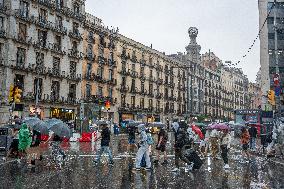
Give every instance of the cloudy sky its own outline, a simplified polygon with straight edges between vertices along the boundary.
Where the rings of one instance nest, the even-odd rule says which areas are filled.
[[[105,25],[118,27],[121,34],[149,46],[153,43],[153,48],[167,54],[171,54],[185,51],[185,46],[189,43],[189,39],[187,31],[190,26],[196,26],[199,30],[199,34],[197,40],[202,48],[201,53],[208,52],[209,49],[215,53],[222,61],[230,60],[233,62],[241,61],[238,67],[243,68],[244,72],[252,82],[255,80],[257,72],[259,68],[259,42],[258,40],[251,52],[247,53],[249,48],[258,34],[258,2],[255,0],[86,0],[86,11],[102,19]],[[245,58],[241,57],[246,54]]]

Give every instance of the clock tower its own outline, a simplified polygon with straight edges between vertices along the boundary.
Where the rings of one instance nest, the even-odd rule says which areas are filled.
[[[188,46],[186,46],[187,56],[188,59],[194,62],[199,62],[200,60],[200,54],[201,46],[197,44],[196,40],[198,33],[198,29],[195,27],[191,27],[188,29],[188,33],[190,38],[190,42]]]

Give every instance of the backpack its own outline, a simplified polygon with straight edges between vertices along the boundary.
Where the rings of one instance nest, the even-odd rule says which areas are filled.
[[[147,133],[147,144],[150,145],[154,144],[154,141],[150,133]]]

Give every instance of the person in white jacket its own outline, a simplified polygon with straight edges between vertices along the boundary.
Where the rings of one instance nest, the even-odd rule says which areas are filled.
[[[230,147],[231,141],[231,137],[228,130],[224,130],[222,135],[221,138],[221,142],[220,146],[221,150],[221,155],[225,165],[224,168],[226,169],[230,168],[228,162],[228,154]]]

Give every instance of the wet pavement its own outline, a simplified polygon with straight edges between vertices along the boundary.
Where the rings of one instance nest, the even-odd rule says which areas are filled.
[[[132,169],[133,166],[134,156],[125,154],[127,147],[127,141],[126,136],[121,136],[117,137],[113,137],[112,146],[115,162],[113,166],[108,165],[106,156],[102,156],[102,164],[94,167],[93,160],[99,144],[83,143],[79,143],[63,144],[62,148],[67,152],[68,158],[64,167],[60,170],[53,167],[46,167],[46,161],[38,162],[35,169],[27,168],[26,164],[22,162],[18,162],[12,159],[5,163],[0,163],[0,188],[66,188],[71,189],[100,188],[119,188],[123,189],[134,188],[153,188],[178,189],[185,188],[202,189],[210,188],[214,189],[239,188],[276,188],[284,188],[284,173],[283,171],[284,165],[282,161],[272,160],[268,160],[263,157],[257,156],[253,156],[250,162],[246,163],[240,162],[241,158],[240,151],[232,149],[230,153],[230,164],[231,168],[226,172],[223,168],[223,164],[222,160],[213,160],[209,157],[206,158],[204,163],[200,170],[191,172],[183,168],[178,172],[172,172],[174,161],[174,156],[172,151],[170,151],[169,164],[166,166],[159,165],[154,167],[151,171],[142,170],[137,172]],[[47,146],[43,146],[46,150],[46,154],[48,154]],[[171,144],[168,144],[168,148],[171,148]]]

